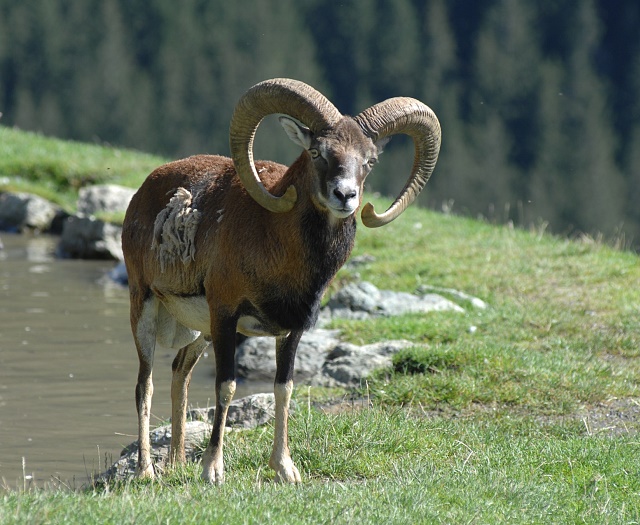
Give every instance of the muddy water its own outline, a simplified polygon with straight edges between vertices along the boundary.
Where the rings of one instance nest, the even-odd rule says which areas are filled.
[[[122,448],[137,438],[134,395],[137,361],[128,321],[128,291],[104,279],[114,263],[53,259],[56,238],[1,234],[4,249],[0,249],[0,477],[6,487],[23,487],[23,457],[27,482],[40,486],[58,478],[76,487],[82,486],[90,475],[104,470],[105,463],[117,459]],[[157,348],[154,372],[153,424],[170,417],[170,382],[173,351]],[[191,406],[208,406],[213,398],[213,358],[206,355],[194,370],[189,399]],[[265,389],[263,385],[245,385],[238,395]]]

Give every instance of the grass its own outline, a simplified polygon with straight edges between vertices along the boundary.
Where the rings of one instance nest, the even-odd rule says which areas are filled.
[[[386,339],[407,339],[414,344],[394,357],[393,366],[373,376],[356,392],[299,387],[294,394],[300,408],[292,418],[290,432],[293,456],[304,476],[301,487],[276,486],[267,465],[273,427],[228,435],[226,451],[227,484],[213,488],[200,482],[197,463],[171,471],[155,482],[132,481],[78,491],[55,488],[5,492],[0,503],[0,523],[169,522],[206,523],[638,523],[640,519],[640,447],[637,403],[640,395],[640,261],[637,256],[588,239],[571,240],[410,208],[401,218],[382,229],[359,228],[354,255],[372,255],[372,261],[342,269],[336,283],[365,278],[381,288],[413,292],[423,284],[464,291],[489,303],[486,310],[463,304],[467,312],[412,315],[369,321],[335,321],[346,339],[359,345]],[[372,408],[326,413],[315,407],[322,402],[351,397],[371,399]],[[112,150],[73,144],[96,170],[118,156]],[[130,153],[132,165],[142,165],[151,158]],[[29,135],[38,145],[43,138]]]
[[[639,396],[640,316],[640,265],[636,254],[614,250],[601,243],[565,239],[448,216],[432,214],[415,208],[405,212],[402,219],[387,226],[384,232],[360,229],[356,253],[373,255],[375,261],[357,268],[358,275],[380,287],[414,292],[423,283],[463,290],[490,303],[484,311],[467,305],[467,314],[446,313],[428,316],[411,315],[381,320],[335,323],[352,342],[363,344],[385,339],[406,338],[417,345],[395,357],[394,370],[378,375],[369,385],[378,400],[394,405],[415,403],[433,408],[442,402],[465,408],[475,403],[524,407],[533,412],[566,413],[586,403],[596,403],[613,397],[635,397]],[[355,277],[345,273],[343,280]]]
[[[160,157],[127,150],[54,139],[38,134],[0,126],[0,191],[23,191],[37,194],[60,205],[68,211],[74,211],[78,191],[81,187],[94,184],[109,183],[133,187],[138,187],[150,172],[165,161]]]
[[[85,523],[89,522],[148,523],[452,523],[464,522],[487,523],[628,523],[640,520],[640,478],[637,474],[640,443],[630,436],[616,438],[588,436],[582,425],[569,421],[542,424],[504,410],[462,418],[425,418],[404,411],[377,408],[328,416],[314,409],[293,416],[291,432],[293,452],[306,480],[300,487],[274,485],[265,466],[272,436],[271,427],[235,434],[227,440],[227,484],[214,488],[199,481],[197,464],[189,464],[154,482],[133,481],[78,493],[60,490],[5,495],[0,511],[1,523]]]

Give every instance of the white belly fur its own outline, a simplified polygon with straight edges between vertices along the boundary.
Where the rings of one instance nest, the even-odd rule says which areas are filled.
[[[169,314],[181,324],[190,329],[200,332],[206,336],[210,335],[210,323],[209,306],[204,296],[181,297],[171,296],[164,296],[161,302]]]
[[[195,331],[201,332],[205,337],[210,336],[210,323],[209,306],[204,296],[183,297],[169,296],[165,296],[162,300],[162,304],[170,315],[178,322],[188,328]],[[247,336],[274,336],[285,335],[282,333],[274,334],[266,331],[258,319],[251,316],[243,316],[238,319],[237,331]]]

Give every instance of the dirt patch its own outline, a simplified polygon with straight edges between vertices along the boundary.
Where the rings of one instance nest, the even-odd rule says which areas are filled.
[[[532,416],[542,425],[550,425],[570,421],[582,422],[586,434],[590,436],[604,436],[613,437],[625,435],[635,435],[640,433],[640,400],[631,398],[613,399],[591,405],[586,405],[572,413],[557,415],[538,415]],[[408,407],[412,414],[418,417],[435,418],[471,418],[481,413],[494,412],[498,410],[502,412],[514,412],[521,416],[532,415],[524,409],[520,408],[492,407],[477,404],[469,408],[457,410],[447,406],[442,408],[429,410],[419,407]],[[327,414],[335,414],[352,411],[357,411],[371,408],[375,403],[374,399],[356,397],[314,405]]]
[[[589,406],[584,408],[577,412],[576,417],[580,418],[584,422],[586,431],[589,435],[603,435],[614,436],[630,434],[636,435],[640,430],[640,401],[632,398],[626,398],[624,399],[615,399]]]

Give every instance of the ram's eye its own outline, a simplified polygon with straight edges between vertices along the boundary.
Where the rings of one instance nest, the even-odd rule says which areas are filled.
[[[368,159],[367,163],[369,167],[372,167],[377,163],[378,159],[374,157],[370,157],[372,158]]]
[[[317,158],[320,154],[317,148],[312,148],[308,150],[310,154],[313,159]]]

